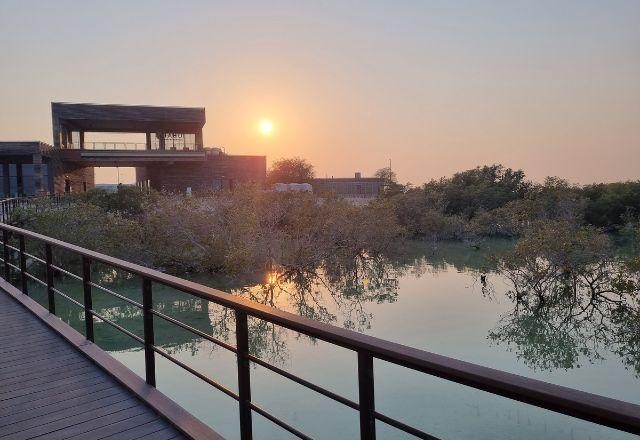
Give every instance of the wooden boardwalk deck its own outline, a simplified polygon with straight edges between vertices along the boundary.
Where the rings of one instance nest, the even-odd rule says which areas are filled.
[[[0,439],[116,439],[120,440],[133,439],[165,440],[185,438],[181,433],[131,392],[9,295],[0,288]]]

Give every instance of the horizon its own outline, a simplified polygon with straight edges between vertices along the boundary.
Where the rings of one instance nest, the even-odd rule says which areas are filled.
[[[367,177],[390,162],[400,181],[417,185],[478,166],[498,163],[513,169],[522,169],[530,180],[540,182],[547,176],[557,176],[576,184],[638,180],[637,165],[640,161],[640,28],[640,3],[635,1],[516,4],[506,2],[441,4],[369,2],[365,8],[355,2],[330,2],[301,6],[294,2],[229,4],[204,2],[174,3],[168,2],[85,4],[71,0],[54,4],[8,0],[0,5],[0,33],[5,59],[11,60],[1,72],[0,139],[51,141],[50,101],[203,107],[208,110],[203,140],[206,146],[223,146],[232,154],[267,155],[268,165],[281,158],[300,156],[314,165],[317,176],[351,177],[357,170]],[[97,169],[96,183],[114,183],[115,169]],[[132,180],[131,170],[121,168],[121,181]]]

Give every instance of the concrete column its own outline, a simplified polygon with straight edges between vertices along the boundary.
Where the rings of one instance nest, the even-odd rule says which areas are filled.
[[[24,185],[23,176],[22,163],[17,163],[16,165],[17,177],[17,195],[19,196],[23,196],[24,194]]]
[[[70,133],[67,127],[63,126],[61,128],[61,148],[68,148],[69,143]]]
[[[151,150],[151,133],[146,133],[146,148],[147,150]]]
[[[200,130],[195,133],[195,138],[196,150],[202,150],[203,148],[203,139],[202,130]]]
[[[165,133],[157,133],[156,136],[158,137],[159,143],[159,149],[161,150],[165,150]]]
[[[84,131],[79,131],[79,143],[80,143],[79,147],[82,149],[84,149],[85,138],[85,134]]]

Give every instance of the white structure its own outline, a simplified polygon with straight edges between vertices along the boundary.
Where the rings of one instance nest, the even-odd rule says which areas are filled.
[[[300,192],[312,192],[313,190],[312,186],[308,183],[275,183],[272,187],[274,191],[279,192],[285,192],[289,191]]]

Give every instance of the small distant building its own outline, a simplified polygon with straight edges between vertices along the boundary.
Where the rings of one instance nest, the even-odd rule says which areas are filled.
[[[184,192],[189,188],[195,191],[231,189],[240,184],[250,183],[263,186],[266,179],[266,156],[227,155],[222,149],[204,147],[202,130],[206,120],[204,108],[59,103],[51,103],[53,134],[52,145],[41,142],[0,142],[0,195],[5,197],[87,191],[95,186],[94,167],[136,167],[136,184],[160,190]],[[145,133],[146,141],[138,143],[118,142],[86,142],[84,134],[93,132],[104,133]]]
[[[313,190],[311,184],[307,183],[276,183],[272,185],[272,189],[277,192],[312,192]]]
[[[356,172],[354,178],[314,178],[311,184],[313,188],[314,193],[333,193],[348,198],[359,198],[368,199],[377,197],[382,192],[384,183],[382,179],[378,178],[370,178],[362,177],[360,172]]]

